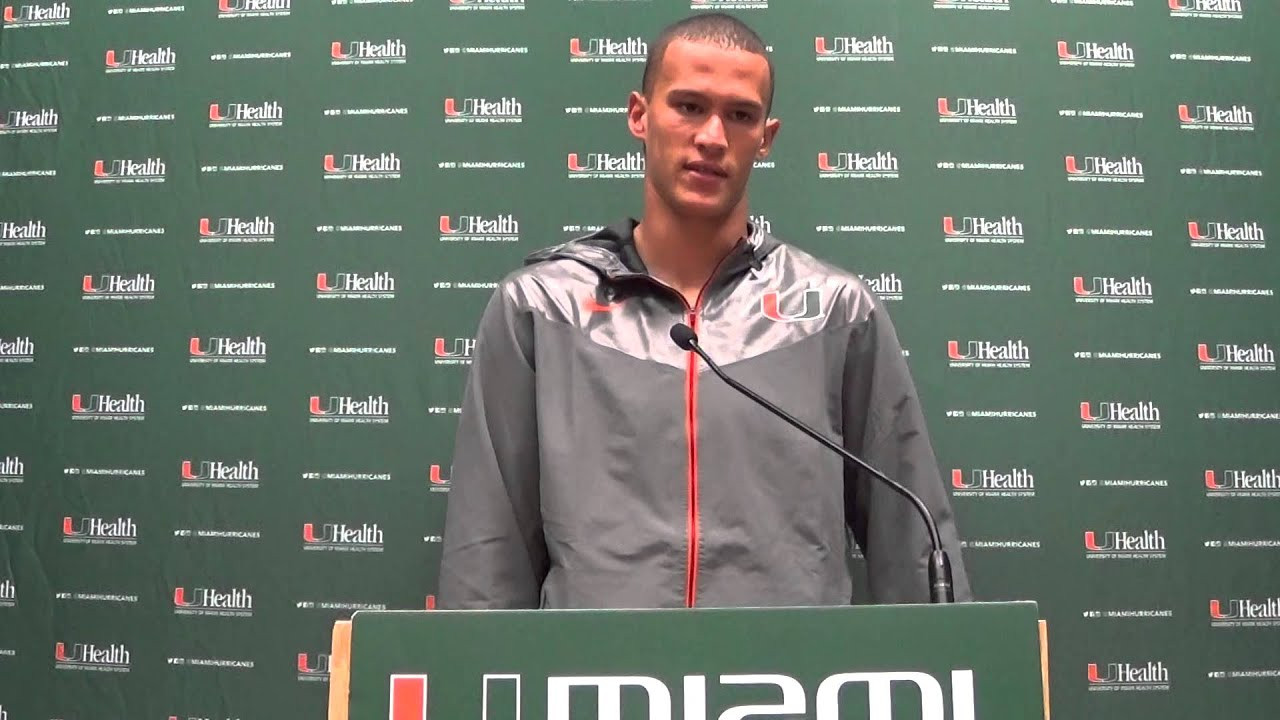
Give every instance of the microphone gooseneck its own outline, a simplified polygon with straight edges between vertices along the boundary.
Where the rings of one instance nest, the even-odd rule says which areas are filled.
[[[674,343],[683,350],[694,352],[704,361],[713,372],[727,384],[829,449],[840,455],[845,461],[863,469],[911,502],[925,522],[932,546],[928,569],[931,602],[938,604],[955,602],[950,561],[943,548],[935,520],[929,509],[917,495],[839,445],[729,376],[711,359],[698,343],[696,332],[686,324],[678,323],[670,329],[670,336]]]

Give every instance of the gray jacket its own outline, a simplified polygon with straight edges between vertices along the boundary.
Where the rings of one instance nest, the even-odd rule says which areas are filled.
[[[851,603],[850,534],[866,556],[870,597],[876,602],[928,602],[928,534],[909,502],[859,471],[846,470],[839,457],[723,384],[695,355],[675,347],[668,330],[679,321],[693,326],[703,347],[728,373],[919,494],[934,513],[953,566],[956,600],[972,599],[951,511],[907,365],[885,307],[857,276],[831,266],[753,227],[715,271],[695,307],[646,272],[633,244],[634,219],[536,253],[500,283],[482,315],[456,437],[438,590],[440,608],[573,608],[838,605]]]

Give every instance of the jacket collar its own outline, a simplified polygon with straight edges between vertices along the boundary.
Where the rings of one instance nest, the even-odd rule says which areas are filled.
[[[613,281],[640,278],[652,279],[635,246],[635,229],[639,223],[635,218],[628,217],[595,232],[532,253],[525,258],[524,264],[529,265],[560,258],[572,259],[592,267],[606,280]],[[748,222],[748,233],[741,238],[729,257],[722,264],[718,274],[723,277],[729,277],[750,267],[760,269],[765,257],[781,243],[753,223]]]

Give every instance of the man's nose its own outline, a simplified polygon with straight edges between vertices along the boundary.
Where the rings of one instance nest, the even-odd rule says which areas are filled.
[[[695,142],[701,149],[719,152],[727,149],[727,141],[722,120],[715,114],[710,114],[706,122],[701,125],[695,138]]]

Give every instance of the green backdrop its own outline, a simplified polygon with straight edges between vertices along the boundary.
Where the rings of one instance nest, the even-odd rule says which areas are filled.
[[[624,126],[625,93],[638,84],[647,37],[690,10],[725,8],[749,20],[769,41],[778,71],[779,145],[752,178],[753,214],[777,236],[864,275],[891,304],[954,497],[979,598],[1037,600],[1051,625],[1054,705],[1060,718],[1273,718],[1280,699],[1280,529],[1277,261],[1280,79],[1274,44],[1280,8],[1263,0],[693,0],[307,0],[3,0],[0,30],[0,719],[320,717],[324,710],[329,625],[358,608],[425,608],[434,589],[455,424],[478,315],[495,281],[531,251],[638,212],[643,158]]]

